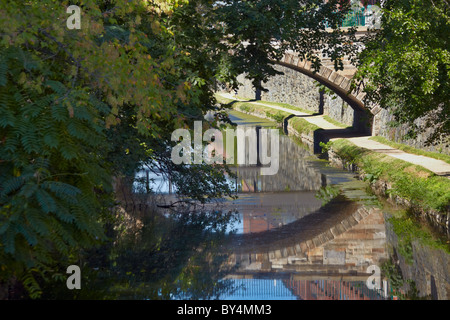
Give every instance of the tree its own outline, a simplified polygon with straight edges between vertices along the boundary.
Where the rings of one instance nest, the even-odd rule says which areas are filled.
[[[255,88],[265,90],[260,84],[272,76],[279,73],[273,67],[276,61],[280,60],[287,50],[294,50],[304,59],[310,60],[317,71],[320,67],[320,58],[324,53],[335,62],[336,69],[343,68],[341,58],[355,49],[350,43],[353,38],[355,29],[351,28],[345,31],[338,28],[350,7],[348,3],[343,5],[337,0],[325,2],[320,0],[289,0],[281,1],[269,0],[247,1],[220,1],[196,0],[174,12],[170,25],[178,29],[175,35],[177,44],[189,52],[195,62],[205,62],[205,57],[211,57],[206,61],[213,64],[217,80],[227,82],[237,87],[236,76],[243,73],[252,81]],[[327,29],[327,25],[334,30]],[[203,78],[208,82],[209,78]]]
[[[386,0],[382,9],[381,29],[364,40],[365,48],[359,56],[358,72],[356,78],[364,81],[367,103],[376,104],[392,113],[397,124],[407,125],[409,130],[407,137],[411,138],[431,127],[435,129],[433,134],[429,136],[428,143],[433,144],[447,140],[450,133],[450,107],[449,103],[450,55],[448,41],[448,35],[450,31],[449,17],[449,6],[447,0]]]
[[[184,88],[184,77],[169,85],[162,80],[166,74],[173,72],[173,59],[168,51],[161,53],[156,61],[147,53],[147,35],[135,29],[140,23],[139,13],[149,16],[147,23],[154,24],[153,33],[163,32],[156,24],[158,15],[152,7],[140,1],[89,1],[82,4],[81,29],[68,30],[66,25],[68,1],[59,3],[54,1],[1,2],[0,85],[0,256],[2,263],[0,280],[4,286],[24,285],[32,298],[40,296],[39,282],[62,276],[65,267],[78,260],[81,249],[88,249],[105,239],[104,226],[111,218],[112,194],[111,181],[113,170],[106,158],[113,145],[106,139],[108,130],[119,122],[119,111],[123,105],[132,106],[131,116],[137,130],[147,136],[158,136],[158,127],[153,126],[152,118],[162,118],[175,125],[180,125],[180,118],[175,116],[178,96],[190,94]]]
[[[271,0],[250,1],[168,0],[145,1],[141,0],[73,1],[32,0],[0,3],[0,114],[0,261],[0,286],[23,284],[32,298],[39,297],[41,293],[40,283],[63,278],[67,265],[77,262],[85,251],[105,240],[105,226],[115,220],[111,211],[115,197],[112,187],[112,176],[132,176],[139,166],[156,159],[189,196],[210,200],[230,193],[224,178],[224,168],[202,165],[194,170],[174,166],[168,161],[167,150],[171,147],[170,134],[175,128],[192,127],[193,120],[202,120],[207,110],[217,111],[216,119],[208,125],[215,126],[226,117],[223,108],[217,107],[213,93],[219,81],[236,87],[238,74],[245,73],[258,86],[276,72],[273,65],[287,49],[296,50],[319,66],[318,53],[323,50],[334,59],[338,69],[339,57],[351,49],[341,43],[345,33],[338,30],[326,32],[325,25],[337,26],[346,10],[336,10],[336,1],[307,0],[282,2]],[[80,29],[68,29],[66,7],[79,4],[81,14]],[[184,181],[193,181],[190,185],[183,185]]]

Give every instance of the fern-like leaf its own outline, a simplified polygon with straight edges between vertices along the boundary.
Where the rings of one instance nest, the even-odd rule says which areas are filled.
[[[32,227],[33,227],[34,231],[43,236],[49,235],[50,231],[50,226],[49,221],[48,223],[49,218],[48,216],[44,216],[36,209],[33,208],[26,211],[25,214],[26,219],[28,220]]]
[[[56,209],[56,205],[55,201],[51,195],[44,190],[40,189],[38,189],[35,194],[35,196],[40,206],[45,213],[54,212]]]
[[[6,58],[2,56],[0,56],[0,86],[6,86],[7,82],[7,76],[8,66]]]
[[[36,280],[33,274],[33,272],[34,272],[38,271],[36,269],[32,269],[26,273],[25,274],[22,278],[21,280],[23,284],[30,296],[30,298],[35,299],[39,298],[42,294],[42,290],[40,286]]]
[[[3,195],[7,195],[12,192],[17,190],[20,189],[25,182],[25,180],[23,176],[18,176],[20,177],[15,177],[11,178],[3,183],[2,183],[0,188],[1,192],[0,194],[3,196]]]
[[[33,246],[37,244],[37,238],[35,232],[30,229],[30,227],[24,224],[17,224],[16,229],[18,232],[24,236],[29,245]]]

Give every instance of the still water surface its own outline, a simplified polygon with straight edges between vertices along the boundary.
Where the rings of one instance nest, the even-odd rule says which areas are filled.
[[[240,166],[232,168],[238,177],[228,181],[235,187],[239,198],[220,203],[220,211],[233,210],[238,218],[227,224],[226,235],[213,247],[222,254],[222,262],[217,266],[212,258],[200,267],[210,269],[206,277],[215,273],[210,268],[218,268],[220,276],[215,281],[198,279],[194,280],[214,285],[222,285],[221,289],[216,291],[206,288],[204,297],[198,290],[195,295],[189,290],[164,296],[163,289],[159,289],[159,297],[183,299],[190,298],[204,298],[257,300],[274,299],[290,300],[297,299],[382,299],[382,290],[370,290],[365,283],[370,274],[366,269],[371,265],[379,265],[387,256],[385,249],[386,238],[382,213],[374,210],[372,204],[375,197],[365,191],[366,187],[350,173],[330,167],[325,161],[319,160],[306,148],[295,143],[289,137],[280,135],[279,171],[274,175],[260,176],[258,166]],[[229,118],[238,125],[261,127],[273,127],[274,123],[232,111]],[[169,192],[169,183],[160,177],[152,176],[155,188],[164,194]]]
[[[399,294],[393,290],[390,279],[397,275],[392,273],[390,278],[380,278],[378,289],[367,282],[374,269],[379,270],[386,261],[390,260],[390,248],[399,253],[406,250],[387,222],[386,204],[381,205],[378,198],[370,192],[366,183],[357,179],[352,173],[329,166],[327,161],[320,160],[307,148],[296,143],[289,137],[280,135],[279,169],[276,175],[261,176],[258,166],[238,166],[232,168],[238,178],[229,178],[229,184],[235,187],[237,199],[226,199],[206,206],[206,213],[202,212],[204,221],[224,212],[232,212],[234,219],[228,220],[222,232],[210,231],[190,215],[180,215],[177,221],[183,221],[167,232],[157,223],[149,233],[153,242],[159,236],[159,248],[150,254],[145,248],[140,251],[138,243],[135,248],[140,270],[148,266],[154,275],[137,282],[124,291],[124,297],[156,299],[289,300],[370,300],[391,299]],[[427,249],[418,252],[422,261],[428,261],[430,265],[414,263],[411,268],[417,277],[423,295],[445,298],[448,272],[448,254]],[[230,119],[238,125],[257,127],[273,127],[274,123],[231,110]],[[164,195],[174,191],[168,182],[160,176],[153,175],[153,188]],[[125,254],[121,263],[132,265],[133,257]],[[436,284],[438,273],[444,280]],[[139,287],[139,295],[134,292],[133,285]],[[140,176],[145,177],[146,173],[141,171]],[[438,295],[439,286],[444,287]]]

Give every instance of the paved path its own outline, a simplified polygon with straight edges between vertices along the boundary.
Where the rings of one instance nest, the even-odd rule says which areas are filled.
[[[416,165],[419,165],[433,172],[438,175],[447,176],[450,180],[450,164],[443,161],[428,157],[409,153],[369,139],[372,136],[360,136],[356,137],[344,137],[348,140],[358,146],[364,148],[406,161]],[[312,116],[306,113],[295,110],[272,105],[256,102],[244,100],[240,100],[236,98],[231,94],[227,93],[220,93],[220,95],[226,98],[241,101],[246,101],[250,103],[255,103],[261,105],[293,114],[297,116],[303,116],[305,120],[318,126],[326,130],[337,129],[343,129],[331,123],[324,119],[322,115]],[[336,140],[340,138],[333,138],[330,141]]]

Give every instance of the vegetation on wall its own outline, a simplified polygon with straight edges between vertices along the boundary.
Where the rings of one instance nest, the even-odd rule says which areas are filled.
[[[391,195],[400,197],[409,201],[412,207],[417,206],[420,208],[433,209],[445,214],[449,213],[450,207],[450,180],[443,176],[439,176],[424,168],[408,162],[362,148],[358,147],[352,143],[344,139],[338,139],[332,143],[331,148],[334,153],[347,164],[355,164],[371,183],[380,180],[388,182],[393,186],[386,191]]]
[[[450,31],[450,24],[449,5],[447,1],[422,0],[386,0],[381,9],[381,28],[362,40],[365,47],[359,56],[357,65],[358,71],[355,77],[354,85],[359,85],[361,79],[364,84],[365,100],[368,105],[377,105],[391,112],[394,117],[394,125],[403,124],[407,126],[408,132],[405,138],[414,138],[420,133],[431,127],[435,129],[426,142],[430,144],[444,143],[449,146],[450,124],[450,68],[450,53],[448,43],[448,35]],[[418,120],[422,121],[420,126]]]

